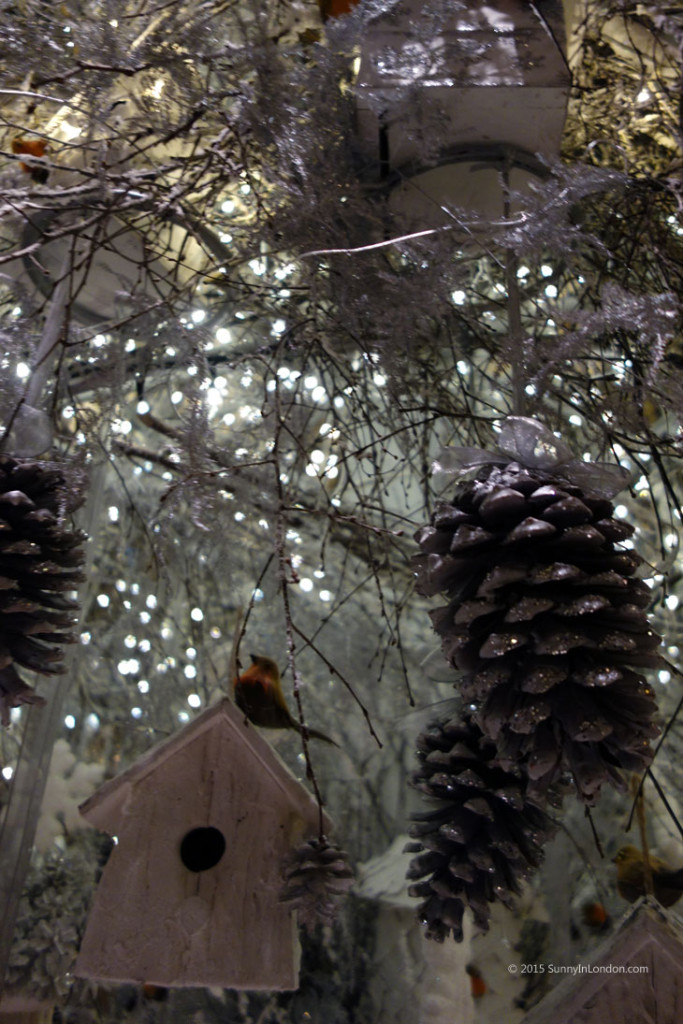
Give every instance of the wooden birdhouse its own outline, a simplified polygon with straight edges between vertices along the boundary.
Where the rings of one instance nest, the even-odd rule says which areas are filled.
[[[679,1024],[683,1019],[683,931],[674,914],[665,911],[653,900],[645,898],[635,905],[616,930],[596,952],[587,964],[576,965],[577,974],[568,974],[523,1020],[523,1024],[606,1024],[610,1022],[627,1022],[631,1024]]]
[[[224,699],[101,788],[79,808],[89,823],[117,838],[95,895],[75,972],[78,976],[121,982],[129,981],[168,986],[215,986],[240,989],[295,990],[298,986],[298,941],[292,912],[279,901],[283,858],[293,846],[318,833],[318,806],[262,736],[229,699]]]

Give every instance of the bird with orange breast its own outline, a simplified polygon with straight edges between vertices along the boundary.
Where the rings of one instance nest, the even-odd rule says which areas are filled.
[[[46,141],[41,138],[14,138],[12,142],[12,152],[18,155],[24,155],[41,159],[45,158],[48,148]],[[42,184],[47,182],[50,171],[49,167],[35,163],[30,164],[20,161],[20,167],[24,173],[28,174],[33,181]]]
[[[621,896],[629,902],[634,902],[646,893],[644,864],[642,851],[633,845],[626,845],[619,850],[613,860],[617,867],[617,888]],[[658,857],[649,856],[653,885],[653,895],[663,907],[670,907],[678,901],[683,893],[683,868],[673,869]]]
[[[301,733],[302,729],[300,723],[291,716],[284,696],[279,669],[275,661],[269,657],[251,654],[252,666],[234,680],[234,698],[237,705],[249,721],[263,728],[282,729],[291,729]],[[338,746],[336,742],[320,731],[307,727],[307,736]]]

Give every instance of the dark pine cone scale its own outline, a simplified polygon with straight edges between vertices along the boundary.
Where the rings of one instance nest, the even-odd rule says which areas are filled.
[[[77,500],[68,487],[62,472],[49,464],[0,456],[0,714],[5,725],[9,719],[9,708],[22,703],[43,703],[18,674],[16,665],[45,675],[62,672],[63,653],[60,646],[76,641],[73,632],[78,604],[72,593],[84,577],[82,571],[84,534],[66,523],[63,516],[77,506]]]
[[[422,879],[409,886],[410,894],[423,900],[417,912],[428,937],[442,942],[451,932],[456,941],[462,941],[462,920],[465,909],[469,907],[479,928],[487,931],[491,904],[495,899],[510,907],[521,890],[521,882],[539,866],[543,858],[543,847],[554,832],[553,820],[527,796],[528,780],[519,772],[505,771],[497,762],[497,750],[473,721],[456,719],[434,724],[417,739],[419,766],[410,783],[435,804],[431,809],[413,815],[409,834],[416,840],[405,848],[415,855],[408,872],[408,879]]]
[[[634,550],[616,546],[631,537],[634,527],[613,517],[613,506],[607,499],[584,494],[579,488],[549,475],[514,464],[489,470],[485,478],[459,485],[452,502],[436,507],[431,524],[416,534],[423,554],[416,559],[418,591],[426,596],[444,592],[450,603],[430,613],[446,658],[462,675],[458,685],[463,698],[473,704],[475,718],[485,735],[496,742],[502,766],[523,765],[540,795],[566,770],[571,771],[580,797],[593,803],[604,781],[623,786],[622,770],[643,770],[651,758],[649,741],[658,731],[652,720],[656,710],[653,693],[639,669],[659,666],[659,637],[651,628],[645,611],[651,600],[649,587],[634,575],[642,561]]]

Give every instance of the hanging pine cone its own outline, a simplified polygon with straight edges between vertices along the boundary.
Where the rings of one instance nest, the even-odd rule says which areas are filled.
[[[417,841],[406,846],[406,852],[417,853],[408,870],[408,879],[426,879],[410,886],[409,895],[424,899],[417,913],[429,937],[441,942],[452,932],[455,941],[461,941],[463,912],[469,906],[479,929],[487,930],[491,904],[495,899],[510,907],[521,890],[520,883],[542,862],[543,846],[555,829],[550,817],[527,797],[527,779],[519,772],[506,771],[498,765],[495,744],[485,739],[474,721],[455,719],[435,723],[417,739],[417,750],[420,766],[410,784],[438,803],[430,810],[414,814],[409,832]]]
[[[475,718],[486,736],[495,740],[502,766],[523,765],[540,794],[568,769],[583,800],[592,804],[605,780],[623,788],[622,770],[642,771],[652,758],[649,741],[658,731],[652,720],[656,710],[653,692],[638,669],[660,665],[659,637],[650,627],[645,610],[651,599],[648,585],[633,577],[642,560],[634,550],[616,547],[634,533],[632,525],[613,517],[613,505],[550,472],[514,463],[482,469],[477,480],[459,484],[451,502],[437,505],[430,525],[416,534],[424,556],[417,558],[417,590],[426,596],[444,592],[450,603],[430,613],[448,662],[461,672],[460,693],[475,709]]]
[[[346,894],[353,884],[353,872],[348,863],[348,855],[336,845],[314,839],[304,843],[292,851],[284,867],[285,882],[279,901],[290,904],[292,909],[297,911],[299,923],[310,932],[314,930],[317,923],[331,924],[337,916],[337,898]]]
[[[65,525],[63,515],[78,505],[62,473],[47,463],[21,460],[0,454],[0,719],[7,726],[10,708],[23,703],[45,703],[18,674],[17,665],[42,674],[54,674],[62,671],[62,644],[74,642],[73,628],[78,603],[70,594],[85,576],[78,570],[84,560],[82,545],[86,535]]]

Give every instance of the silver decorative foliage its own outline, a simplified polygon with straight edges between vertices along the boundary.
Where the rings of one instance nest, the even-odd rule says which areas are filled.
[[[16,931],[5,982],[7,993],[29,992],[32,998],[47,1001],[61,1001],[68,992],[73,979],[69,977],[74,965],[85,926],[90,901],[95,885],[98,867],[110,843],[92,829],[75,832],[61,848],[55,846],[43,857],[38,857],[29,871],[19,911]]]

